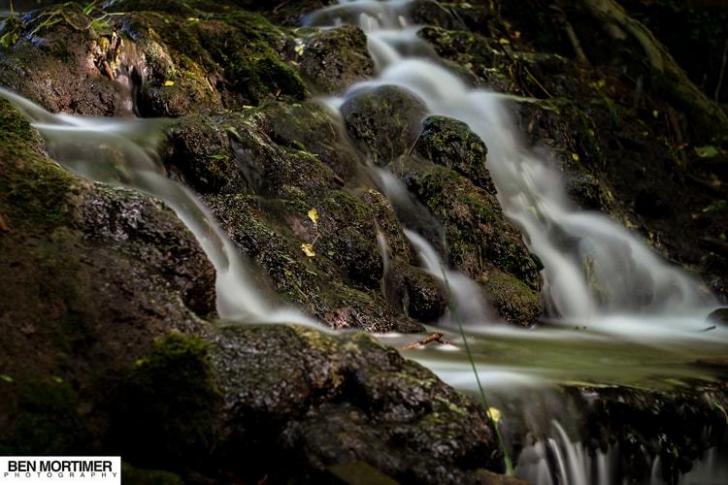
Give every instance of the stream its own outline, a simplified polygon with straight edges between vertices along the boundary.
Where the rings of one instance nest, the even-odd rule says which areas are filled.
[[[515,328],[499,321],[473,280],[446,265],[442,256],[415,227],[405,227],[405,234],[419,255],[422,267],[449,288],[451,310],[431,332],[443,332],[441,344],[416,345],[423,335],[379,335],[381,342],[404,350],[403,354],[427,367],[452,386],[478,396],[475,367],[492,409],[497,410],[506,445],[513,457],[516,475],[538,485],[627,483],[618,466],[618,448],[596,449],[585,445],[576,423],[582,410],[566,388],[588,399],[598,399],[600,389],[679,391],[724,382],[728,328],[706,322],[706,316],[719,305],[709,291],[687,274],[663,260],[634,235],[605,215],[581,211],[568,199],[561,176],[555,168],[526,148],[513,120],[507,96],[483,89],[472,89],[440,63],[408,18],[409,1],[348,0],[309,14],[305,24],[327,30],[348,22],[360,26],[367,34],[369,50],[379,73],[374,79],[353,85],[339,96],[321,99],[336,120],[346,100],[383,85],[397,85],[422,98],[431,113],[464,121],[488,146],[488,163],[505,215],[522,230],[527,247],[542,260],[543,296],[552,319],[533,329]],[[242,322],[293,323],[329,330],[295,308],[275,306],[255,284],[250,266],[193,191],[168,178],[155,153],[167,127],[166,120],[94,119],[50,112],[2,88],[0,94],[20,109],[46,138],[49,155],[73,171],[94,180],[136,188],[164,200],[193,233],[215,267],[218,314],[223,318]],[[728,450],[710,449],[679,480],[685,484],[728,483]],[[372,164],[364,168],[396,209],[410,203],[412,196],[392,172]],[[663,484],[658,458],[653,456],[652,474],[644,483]],[[434,216],[422,212],[422,221]]]

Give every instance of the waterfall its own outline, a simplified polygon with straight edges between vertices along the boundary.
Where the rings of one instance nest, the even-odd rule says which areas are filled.
[[[166,177],[165,169],[156,159],[157,146],[164,136],[163,127],[169,122],[162,120],[89,118],[64,114],[51,114],[36,104],[0,87],[0,96],[8,100],[29,118],[46,140],[49,153],[53,158],[75,172],[92,180],[136,189],[161,199],[170,207],[193,234],[216,270],[216,305],[219,316],[224,319],[254,323],[296,323],[326,329],[297,310],[274,305],[259,288],[249,268],[228,236],[217,224],[212,214],[189,189]]]
[[[568,200],[561,175],[544,160],[524,147],[503,95],[483,89],[472,89],[425,52],[430,52],[416,35],[417,30],[408,19],[407,12],[411,2],[354,0],[322,9],[308,16],[306,20],[309,25],[330,28],[346,22],[358,24],[367,34],[369,50],[379,70],[377,78],[350,86],[344,98],[381,85],[397,85],[415,94],[425,102],[431,114],[447,116],[466,123],[488,146],[488,166],[498,191],[498,197],[506,215],[524,231],[526,245],[543,263],[544,296],[554,314],[568,320],[581,322],[604,316],[626,313],[672,315],[707,315],[716,303],[712,295],[690,276],[660,258],[638,238],[604,215],[579,210]],[[331,106],[341,106],[342,100],[330,101]]]

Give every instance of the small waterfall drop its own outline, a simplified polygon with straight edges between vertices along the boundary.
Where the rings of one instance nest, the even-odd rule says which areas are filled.
[[[157,145],[163,139],[165,120],[121,119],[102,119],[50,113],[39,106],[0,87],[0,96],[8,100],[29,118],[46,140],[48,150],[53,158],[75,172],[96,181],[131,187],[159,198],[169,206],[193,234],[216,270],[217,311],[221,318],[252,323],[295,323],[325,329],[313,320],[294,309],[277,306],[270,301],[260,289],[238,250],[219,226],[210,212],[189,189],[166,177],[164,168],[155,159]]]

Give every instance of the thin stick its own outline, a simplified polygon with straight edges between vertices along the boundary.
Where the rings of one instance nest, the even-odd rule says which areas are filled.
[[[452,313],[456,318],[459,331],[463,339],[464,346],[473,372],[475,377],[481,400],[486,410],[488,416],[493,424],[497,439],[502,452],[507,475],[513,475],[514,469],[507,449],[497,421],[490,414],[490,406],[483,386],[480,379],[477,369],[461,320],[456,315],[456,308],[453,308],[453,300],[448,278],[443,264],[441,262],[440,267],[448,299],[448,305]]]
[[[720,72],[719,77],[715,91],[714,98],[716,102],[718,102],[726,68],[726,64],[728,60],[728,39],[726,39],[725,46],[722,57],[722,63]]]

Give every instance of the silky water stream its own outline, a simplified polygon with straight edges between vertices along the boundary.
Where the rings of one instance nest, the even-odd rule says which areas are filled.
[[[624,483],[628,478],[620,469],[619,449],[612,446],[599,448],[582,443],[578,422],[585,402],[599,398],[599,388],[676,391],[725,382],[728,375],[712,362],[724,362],[728,343],[728,329],[706,323],[705,317],[717,305],[712,295],[688,275],[664,262],[632,234],[603,215],[579,211],[567,200],[560,174],[522,145],[505,98],[497,93],[471,88],[442,66],[408,19],[409,0],[344,2],[312,13],[306,23],[323,29],[354,22],[365,31],[378,74],[375,79],[356,84],[340,96],[323,100],[337,119],[339,107],[349,98],[381,85],[397,85],[424,99],[430,112],[462,120],[489,146],[488,164],[505,214],[521,228],[530,250],[543,261],[544,298],[554,319],[536,329],[515,328],[498,322],[475,282],[444,264],[442,256],[419,231],[417,217],[426,225],[435,218],[413,199],[394,174],[377,166],[362,167],[399,212],[409,214],[402,222],[407,237],[419,255],[423,268],[447,285],[451,300],[450,310],[434,331],[443,332],[449,343],[406,350],[404,354],[435,371],[442,379],[463,391],[477,393],[474,366],[492,407],[498,410],[507,448],[514,456],[516,475],[538,485]],[[218,313],[224,318],[244,322],[293,323],[323,327],[299,311],[273,302],[258,286],[251,269],[206,208],[190,190],[167,177],[155,154],[167,122],[163,120],[92,119],[49,112],[13,93],[0,89],[0,94],[21,110],[46,139],[49,154],[73,171],[94,180],[134,188],[156,196],[169,205],[193,233],[215,267]],[[683,483],[728,483],[728,456],[724,450],[709,449],[679,481]],[[382,342],[398,347],[409,346],[421,336],[382,335]],[[652,471],[643,483],[663,483],[659,457],[652,457]],[[462,323],[470,352],[469,357],[456,324]],[[589,282],[583,271],[583,261],[590,262]],[[382,235],[377,235],[381,248],[387,244]]]
[[[375,78],[352,86],[340,96],[322,100],[340,121],[339,109],[350,98],[384,85],[398,86],[421,98],[431,114],[447,116],[465,122],[488,145],[488,168],[495,183],[504,212],[523,232],[528,248],[542,260],[543,296],[551,315],[557,316],[548,326],[535,329],[518,329],[498,323],[479,295],[476,284],[444,264],[441,256],[414,226],[404,231],[419,255],[424,269],[448,285],[452,308],[435,331],[444,331],[450,343],[407,351],[407,355],[430,368],[451,385],[477,393],[474,366],[492,406],[501,409],[501,426],[511,451],[521,444],[516,474],[536,484],[604,484],[635,480],[619,469],[619,449],[589,449],[581,444],[577,423],[581,414],[558,389],[626,388],[674,391],[724,379],[722,372],[698,363],[724,359],[728,342],[728,331],[705,322],[717,303],[713,296],[693,278],[662,260],[638,238],[604,215],[581,211],[568,200],[561,175],[544,160],[528,150],[521,141],[505,95],[481,89],[473,89],[446,68],[417,34],[418,27],[410,22],[408,12],[412,2],[404,0],[379,1],[352,0],[321,9],[306,17],[307,24],[325,29],[351,22],[367,33],[369,51],[379,72]],[[728,483],[725,454],[713,449],[679,480],[683,483]],[[372,178],[396,209],[409,202],[405,187],[390,171],[371,165]],[[652,472],[645,483],[662,483],[659,459],[653,457]],[[468,346],[452,325],[455,320],[464,325]],[[402,345],[413,342],[411,338],[387,336],[391,343]],[[589,276],[584,269],[585,261],[589,263]]]

